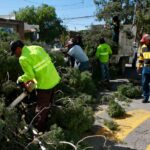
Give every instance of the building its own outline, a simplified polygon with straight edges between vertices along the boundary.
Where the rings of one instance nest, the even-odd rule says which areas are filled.
[[[25,35],[26,33],[30,33],[31,39],[34,40],[38,39],[39,37],[39,33],[38,35],[39,29],[39,25],[30,25],[26,23],[25,23],[22,21],[14,20],[16,19],[14,14],[9,14],[11,15],[0,15],[0,27],[7,28],[11,29],[10,30],[18,33],[20,37],[20,39],[24,40],[25,39]]]
[[[24,22],[23,21],[19,21],[10,19],[6,19],[0,18],[0,27],[9,28],[11,29],[19,34],[21,40],[22,39],[23,41],[24,37]]]

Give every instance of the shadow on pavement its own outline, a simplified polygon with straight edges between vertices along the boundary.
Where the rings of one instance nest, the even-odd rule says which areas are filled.
[[[89,144],[88,145],[89,147],[93,147],[89,149],[96,150],[137,150],[135,149],[131,149],[133,148],[126,147],[125,143],[118,143],[114,141],[112,141],[106,138],[105,136],[101,135],[96,135],[96,137],[88,138],[84,141]],[[93,131],[91,132],[96,133],[97,130],[101,128],[100,126],[96,125],[93,127]]]

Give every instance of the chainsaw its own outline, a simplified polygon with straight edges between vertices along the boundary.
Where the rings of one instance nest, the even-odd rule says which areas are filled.
[[[21,84],[21,88],[22,86],[24,90],[12,103],[8,106],[8,109],[12,109],[19,103],[27,96],[29,96],[27,95],[35,89],[35,85],[34,81],[31,80],[25,83]]]

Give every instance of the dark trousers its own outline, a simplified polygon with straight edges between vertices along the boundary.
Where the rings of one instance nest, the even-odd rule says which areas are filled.
[[[49,109],[50,108],[52,103],[53,103],[54,97],[55,88],[47,90],[39,90],[38,88],[37,93],[37,101],[36,110],[35,110],[38,115],[37,117],[36,126],[39,132],[40,131],[44,131],[45,129],[45,125],[47,117],[48,117]]]
[[[149,97],[149,88],[150,78],[150,74],[148,74],[144,73],[143,75],[142,73],[142,84],[143,92],[144,100],[147,101],[148,101]]]
[[[101,79],[103,81],[108,81],[110,79],[109,72],[109,64],[107,63],[101,63],[100,61],[100,65]]]
[[[149,90],[150,76],[150,67],[143,67],[142,74],[142,84],[143,92],[144,100],[147,101],[148,101],[149,97]]]

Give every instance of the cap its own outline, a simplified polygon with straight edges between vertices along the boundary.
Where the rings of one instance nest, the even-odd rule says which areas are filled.
[[[143,38],[139,41],[143,43],[144,43],[148,41],[150,41],[150,35],[149,34],[145,34],[141,37]]]
[[[11,55],[14,55],[15,51],[17,47],[21,47],[21,49],[24,45],[24,43],[22,41],[18,40],[17,41],[13,41],[10,43]]]

